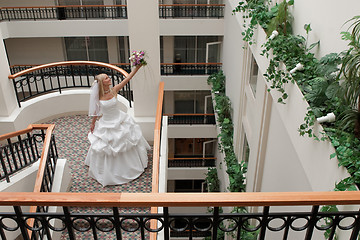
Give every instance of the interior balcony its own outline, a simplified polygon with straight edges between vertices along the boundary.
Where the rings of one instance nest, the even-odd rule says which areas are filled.
[[[4,38],[50,37],[77,36],[123,36],[129,35],[128,30],[128,14],[126,5],[78,5],[56,6],[29,6],[25,2],[23,6],[2,6],[0,9],[0,24],[4,34]],[[224,4],[159,4],[159,26],[161,35],[183,35],[182,29],[187,29],[187,35],[223,35],[223,26]],[[42,32],[37,30],[42,28]],[[82,29],[81,33],[77,29]]]
[[[15,239],[18,235],[23,239],[83,239],[88,238],[97,239],[101,238],[122,239],[126,238],[145,239],[190,239],[207,236],[211,239],[222,239],[221,234],[229,239],[242,239],[246,236],[252,236],[252,239],[323,239],[324,232],[328,230],[329,239],[333,239],[335,234],[341,239],[357,239],[360,228],[360,213],[358,209],[360,202],[360,192],[308,192],[256,193],[166,193],[168,138],[168,125],[167,116],[162,117],[163,84],[160,84],[156,121],[154,129],[152,151],[148,153],[152,164],[141,177],[128,185],[103,188],[86,175],[86,168],[82,163],[87,150],[86,135],[89,119],[83,116],[75,116],[56,119],[49,123],[38,125],[31,125],[26,129],[0,136],[1,144],[2,175],[5,169],[16,169],[9,166],[20,162],[29,166],[15,173],[7,172],[9,181],[0,184],[11,186],[18,175],[18,180],[28,180],[26,169],[35,164],[29,160],[34,159],[37,163],[35,183],[32,188],[0,193],[1,216],[0,233],[2,239]],[[60,157],[65,157],[72,176],[58,173]],[[339,212],[322,212],[320,206],[337,205],[341,208]],[[58,185],[69,186],[70,178],[73,182],[69,191],[63,190]],[[37,147],[32,147],[35,142]]]

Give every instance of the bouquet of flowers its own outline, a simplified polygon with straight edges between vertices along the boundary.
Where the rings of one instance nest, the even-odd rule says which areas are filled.
[[[146,65],[148,63],[145,60],[145,52],[143,51],[132,51],[132,53],[129,59],[131,63],[131,66],[136,66],[140,64],[142,65]]]

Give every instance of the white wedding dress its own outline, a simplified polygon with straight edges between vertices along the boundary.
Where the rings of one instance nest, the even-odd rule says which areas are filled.
[[[144,171],[147,166],[148,161],[147,150],[151,148],[142,135],[139,125],[135,123],[132,117],[120,110],[119,101],[115,97],[109,100],[100,100],[100,109],[102,116],[95,124],[93,133],[89,132],[88,137],[91,144],[84,164],[89,165],[89,175],[97,180],[102,186],[124,184],[140,176]]]

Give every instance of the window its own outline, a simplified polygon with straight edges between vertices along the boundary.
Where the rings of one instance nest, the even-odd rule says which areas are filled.
[[[130,52],[129,43],[129,37],[127,36],[122,36],[120,37],[119,38],[119,45],[120,63],[129,63]]]
[[[203,91],[175,91],[174,94],[174,113],[204,113],[205,111],[205,106],[206,96],[211,95],[211,92],[206,90],[201,90]],[[213,109],[212,106],[207,109]]]
[[[251,88],[254,95],[255,97],[256,93],[256,90],[258,74],[258,66],[256,61],[253,55],[251,57],[251,63],[250,76],[249,83]]]
[[[107,41],[106,37],[69,37],[65,39],[65,44],[67,59],[68,61],[77,60],[94,61],[105,62],[109,62],[108,58]]]
[[[249,159],[249,156],[250,150],[246,135],[245,133],[244,136],[243,148],[242,155],[242,160],[247,163],[248,163]]]
[[[220,39],[216,36],[195,36],[197,37],[189,36],[175,36],[174,41],[174,56],[178,56],[180,57],[180,61],[184,63],[202,63],[206,62],[206,44],[212,42],[216,42]]]
[[[205,157],[214,157],[215,153],[215,150],[217,146],[215,139],[207,138],[176,138],[172,140],[169,139],[169,144],[172,143],[174,144],[174,149],[172,152],[169,148],[169,155],[176,157],[203,157],[204,151],[205,153]],[[205,150],[204,147],[204,143],[208,143],[206,144],[205,145]]]
[[[168,187],[167,192],[202,192],[202,187],[205,180],[168,180]]]

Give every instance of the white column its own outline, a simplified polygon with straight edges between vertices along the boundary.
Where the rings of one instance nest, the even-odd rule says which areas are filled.
[[[10,70],[8,62],[7,57],[5,46],[3,40],[3,35],[1,29],[0,30],[0,117],[6,117],[10,116],[10,115],[17,106],[17,102],[13,85],[11,80],[7,79],[10,74]]]
[[[130,49],[131,51],[135,50],[136,51],[143,50],[146,52],[148,65],[144,67],[143,66],[131,81],[134,98],[134,113],[135,117],[153,117],[156,113],[156,108],[158,91],[158,87],[160,80],[160,50],[159,27],[158,2],[157,0],[132,0],[127,2]]]

